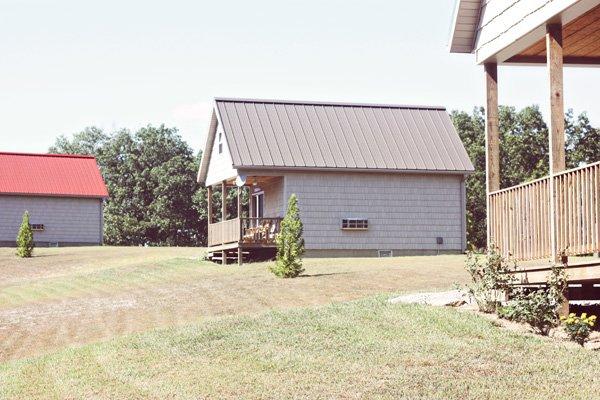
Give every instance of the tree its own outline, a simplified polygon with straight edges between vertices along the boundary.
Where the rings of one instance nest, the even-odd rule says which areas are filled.
[[[156,127],[150,125],[132,133],[124,128],[108,134],[97,128],[88,128],[69,139],[64,136],[57,138],[55,145],[50,148],[50,152],[93,154],[96,158],[110,194],[104,206],[105,225],[104,240],[106,244],[125,245],[202,245],[206,244],[207,225],[204,189],[195,181],[201,155],[195,157],[191,149],[174,128],[168,128],[163,125]]]
[[[581,114],[575,118],[571,109],[566,114],[566,122],[565,127],[567,139],[567,165],[571,168],[577,167],[583,164],[589,164],[600,160],[600,129],[593,128],[586,113]]]
[[[286,214],[281,223],[281,231],[276,237],[277,252],[275,264],[271,268],[271,270],[277,277],[290,278],[296,277],[304,271],[302,267],[302,256],[304,252],[303,225],[300,218],[296,195],[292,194],[289,199]]]
[[[22,218],[22,222],[16,239],[17,245],[17,254],[19,257],[26,258],[32,257],[34,247],[33,232],[30,225],[30,220],[28,211],[25,211]]]

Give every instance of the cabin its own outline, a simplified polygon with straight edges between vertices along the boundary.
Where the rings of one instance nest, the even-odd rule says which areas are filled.
[[[223,262],[274,256],[276,239],[290,194],[296,194],[303,223],[306,257],[376,257],[424,254],[461,253],[466,248],[465,193],[465,178],[473,171],[473,167],[445,109],[441,107],[216,98],[197,181],[208,188],[208,249],[210,258]],[[215,191],[221,190],[220,210],[214,210]],[[247,208],[242,205],[246,195],[249,199]]]
[[[474,54],[475,62],[481,66],[485,78],[486,108],[487,233],[488,244],[495,246],[505,257],[511,257],[525,265],[517,275],[521,285],[544,284],[548,275],[550,263],[561,261],[566,265],[570,286],[569,297],[576,292],[583,299],[599,299],[597,285],[600,281],[600,259],[578,257],[600,252],[600,163],[596,162],[573,169],[565,170],[565,140],[563,82],[563,68],[568,67],[592,67],[600,65],[600,0],[497,0],[493,1],[473,0],[457,0],[450,41],[450,52]],[[539,66],[540,73],[548,74],[549,115],[550,173],[547,177],[508,188],[500,188],[498,108],[498,66],[508,67],[517,65]]]
[[[35,246],[45,246],[101,245],[103,241],[103,200],[109,196],[107,190],[94,157],[77,155],[16,153],[0,152],[0,246],[15,246],[24,211],[29,211]]]

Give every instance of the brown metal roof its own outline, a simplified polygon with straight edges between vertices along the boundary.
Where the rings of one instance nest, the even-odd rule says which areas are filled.
[[[216,108],[229,146],[234,168],[275,168],[330,169],[469,172],[474,169],[461,142],[444,107],[391,105],[242,99],[216,98]]]

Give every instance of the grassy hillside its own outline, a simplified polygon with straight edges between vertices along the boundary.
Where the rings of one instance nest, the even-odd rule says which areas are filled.
[[[576,348],[568,349],[538,337],[521,336],[501,330],[482,318],[451,309],[387,304],[385,296],[312,308],[270,312],[252,316],[214,317],[183,327],[147,332],[27,360],[11,361],[0,366],[1,398],[103,398],[120,399],[143,398],[290,398],[483,399],[536,399],[593,398],[600,389],[597,373],[600,360],[598,354]]]
[[[179,326],[211,316],[252,314],[269,310],[319,305],[362,298],[384,292],[407,292],[445,289],[466,278],[462,256],[416,257],[377,259],[306,259],[306,275],[292,280],[278,279],[268,272],[266,263],[222,266],[201,260],[205,250],[193,248],[90,247],[86,248],[37,248],[33,259],[17,259],[13,249],[0,249],[0,361],[21,358],[155,328]]]

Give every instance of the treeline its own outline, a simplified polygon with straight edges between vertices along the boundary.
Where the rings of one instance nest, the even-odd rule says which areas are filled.
[[[194,155],[192,150],[174,128],[148,126],[133,132],[123,129],[108,133],[94,127],[88,128],[69,137],[59,136],[49,153],[92,154],[96,157],[110,194],[105,204],[104,213],[104,240],[107,245],[206,245],[207,217],[206,190],[196,183],[196,178],[201,154]],[[217,190],[215,194],[216,207],[220,207],[220,194]]]
[[[549,155],[548,128],[537,105],[518,110],[513,107],[502,106],[499,113],[501,188],[508,187],[548,175]],[[485,116],[483,108],[476,108],[471,114],[459,111],[452,111],[451,116],[454,124],[475,167],[475,172],[467,179],[467,237],[470,244],[478,248],[486,248],[485,132]],[[566,149],[567,167],[573,167],[600,160],[600,130],[592,127],[586,114],[583,113],[576,117],[570,109],[565,116]]]
[[[105,243],[115,245],[206,245],[207,225],[206,190],[195,182],[202,153],[196,155],[175,129],[163,126],[148,126],[133,132],[123,129],[108,133],[94,127],[88,128],[69,137],[59,136],[49,151],[53,153],[90,154],[96,157],[110,194],[105,206]],[[501,187],[507,187],[544,176],[548,173],[548,128],[537,105],[520,110],[510,107],[500,107],[501,163]],[[485,121],[483,108],[476,108],[472,113],[453,111],[450,116],[476,169],[467,181],[467,236],[471,245],[480,248],[486,247],[485,172]],[[569,167],[600,160],[600,130],[592,127],[585,113],[575,117],[570,110],[566,115],[567,163]],[[220,210],[221,195],[219,190],[215,190],[213,199],[215,210]],[[235,214],[236,202],[229,201],[228,214]],[[232,191],[228,195],[232,201],[236,192]],[[244,192],[243,203],[247,204],[247,193]]]

